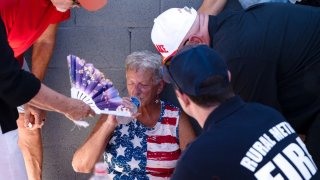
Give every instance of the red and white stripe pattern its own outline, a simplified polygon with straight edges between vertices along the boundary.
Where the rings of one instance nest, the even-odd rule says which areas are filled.
[[[178,159],[181,153],[180,148],[178,142],[178,138],[177,131],[180,113],[178,108],[166,104],[165,107],[161,122],[157,122],[153,130],[149,130],[146,132],[147,136],[147,160],[146,171],[149,178],[154,180],[161,179],[169,179],[173,172],[176,165]]]

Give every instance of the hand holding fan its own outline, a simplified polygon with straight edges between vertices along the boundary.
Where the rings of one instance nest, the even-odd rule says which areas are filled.
[[[112,82],[108,79],[97,69],[91,64],[86,62],[82,59],[73,55],[69,55],[67,58],[69,69],[71,84],[71,97],[77,99],[81,100],[90,106],[94,110],[96,114],[111,114],[113,115],[130,117],[131,113],[128,108],[124,107],[122,99],[119,95],[118,90],[114,87]]]

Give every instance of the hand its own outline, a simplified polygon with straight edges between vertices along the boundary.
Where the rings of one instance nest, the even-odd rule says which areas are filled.
[[[101,114],[100,120],[106,121],[104,122],[107,124],[109,124],[107,125],[115,128],[118,124],[117,119],[116,121],[116,116],[112,115],[103,114],[102,116]]]
[[[39,128],[41,128],[44,124],[46,114],[45,111],[42,110],[28,104],[25,104],[24,109],[25,107],[24,118],[24,126],[29,129],[32,130]]]
[[[93,117],[94,115],[95,117],[95,112],[91,109],[89,105],[80,100],[70,98],[69,101],[69,107],[64,113],[65,116],[71,120],[80,120],[89,116]]]
[[[129,109],[133,109],[135,105],[133,104],[130,97],[124,97],[122,98],[123,102],[122,101],[123,105],[123,106]],[[137,112],[132,113],[131,116],[133,118],[137,118],[141,113],[140,114],[138,110]]]

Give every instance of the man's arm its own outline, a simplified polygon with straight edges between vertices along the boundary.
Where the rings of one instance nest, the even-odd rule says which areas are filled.
[[[103,114],[97,122],[96,125],[87,139],[82,146],[77,149],[73,157],[72,164],[73,168],[76,172],[89,173],[91,172],[96,162],[100,159],[103,152],[106,146],[110,139],[111,135],[115,129],[117,125],[117,120],[116,122],[115,116],[109,115],[110,116],[104,115]]]
[[[0,59],[1,63],[0,70],[0,97],[7,105],[12,107],[16,107],[29,101],[32,103],[30,104],[39,108],[58,112],[63,114],[72,120],[78,120],[88,116],[90,114],[94,114],[90,106],[79,100],[69,98],[55,91],[40,83],[40,81],[31,74],[20,69],[18,62],[15,60],[12,49],[11,49],[7,40],[6,31],[3,23],[0,18]]]
[[[55,44],[55,40],[57,28],[57,24],[52,24],[48,26],[48,27],[37,40],[33,45],[32,55],[32,59],[31,63],[32,67],[32,72],[36,77],[42,81],[43,80],[49,63],[52,56]]]
[[[188,119],[188,116],[183,112],[182,111],[180,116],[179,123],[179,127],[178,125],[179,131],[179,136],[180,148],[183,152],[188,145],[188,144],[192,142],[196,137],[194,130],[191,125]]]
[[[27,104],[24,105],[25,112],[19,114],[19,118],[17,121],[19,137],[19,146],[23,154],[24,159],[26,168],[27,169],[28,179],[38,180],[42,179],[42,173],[43,153],[42,146],[41,129],[40,129],[44,122],[39,122],[42,124],[37,124],[33,125],[33,129],[26,128],[26,125],[24,119],[25,117],[34,121],[37,118],[41,120],[45,119],[45,111],[33,107]],[[55,43],[55,39],[57,28],[57,24],[53,24],[48,26],[46,30],[42,34],[36,41],[33,45],[31,64],[32,66],[32,73],[41,81],[43,81],[49,63],[53,53]],[[31,109],[35,109],[36,114],[31,113]],[[33,115],[36,116],[38,117],[33,117]]]
[[[53,111],[60,113],[64,115],[69,119],[74,121],[75,120],[80,120],[91,115],[95,115],[94,111],[90,108],[91,107],[80,100],[67,97],[51,89],[45,85],[41,83],[41,87],[37,94],[31,99],[29,103],[34,106],[44,110]]]
[[[199,12],[209,15],[216,15],[220,13],[223,9],[227,1],[228,0],[203,0],[203,2],[199,9],[198,10]]]

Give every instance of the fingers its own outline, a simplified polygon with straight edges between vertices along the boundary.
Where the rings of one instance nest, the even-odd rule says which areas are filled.
[[[45,116],[45,111],[43,111],[39,109],[29,105],[25,105],[24,121],[24,125],[27,129],[32,130],[39,128],[42,128],[43,124],[44,126]]]
[[[116,120],[116,116],[112,115],[108,115],[106,116],[107,118],[106,123],[110,125],[111,126],[116,127],[118,125],[118,121]]]
[[[125,107],[129,109],[134,108],[134,104],[132,103],[131,98],[127,97],[123,97],[122,99],[123,99],[122,103],[124,106]]]
[[[91,107],[80,100],[74,100],[73,98],[74,103],[72,103],[72,104],[74,108],[70,108],[69,111],[65,112],[65,116],[69,119],[75,121],[82,120],[84,118],[89,117],[93,117],[95,116],[95,112],[91,109]]]
[[[131,114],[131,117],[136,118],[140,115],[142,114],[138,112]]]
[[[96,115],[94,111],[90,108],[89,111],[88,116],[90,117],[94,117]]]
[[[44,125],[44,121],[42,120],[45,118],[41,118],[43,117],[39,115],[41,114],[35,114],[33,115],[34,123],[33,122],[31,129],[29,126],[29,129],[33,130],[39,128],[40,128]]]
[[[103,121],[107,120],[109,117],[110,116],[106,114],[102,114],[99,119]]]
[[[27,129],[32,130],[39,129],[37,128],[42,128],[42,127],[44,124],[45,119],[40,119],[37,117],[36,119],[35,116],[32,116],[30,117],[31,121],[26,125]]]
[[[32,128],[33,121],[32,120],[32,116],[30,112],[29,111],[25,111],[24,116],[24,126],[27,128]]]

